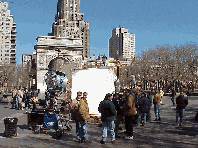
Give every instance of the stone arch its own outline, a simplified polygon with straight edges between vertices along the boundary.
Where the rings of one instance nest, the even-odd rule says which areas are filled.
[[[67,56],[69,57],[56,57],[50,61],[48,66],[48,70],[54,70],[63,72],[66,76],[69,82],[68,87],[69,88],[71,88],[71,84],[72,76],[71,69],[75,69],[76,66],[72,58],[73,57]]]
[[[65,57],[57,57],[53,59],[49,62],[48,69],[50,70],[54,70],[61,71],[62,66],[65,65],[72,64],[73,62],[72,63],[72,58],[68,57],[64,58]]]

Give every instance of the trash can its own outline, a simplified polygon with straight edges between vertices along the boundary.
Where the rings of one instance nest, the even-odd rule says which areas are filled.
[[[4,122],[5,127],[4,136],[6,137],[17,136],[17,126],[18,118],[8,118],[10,117],[6,118],[5,117]]]

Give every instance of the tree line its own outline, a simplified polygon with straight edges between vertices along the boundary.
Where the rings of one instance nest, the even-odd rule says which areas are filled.
[[[121,85],[131,87],[135,85],[134,83],[141,86],[145,89],[159,88],[166,89],[170,89],[170,87],[178,87],[178,89],[193,89],[197,86],[197,82],[198,72],[197,74],[198,66],[198,46],[195,44],[187,44],[183,46],[162,46],[150,48],[146,50],[141,51],[137,57],[133,60],[130,66],[122,67],[121,76],[122,74]],[[135,78],[135,83],[134,80],[134,76]]]

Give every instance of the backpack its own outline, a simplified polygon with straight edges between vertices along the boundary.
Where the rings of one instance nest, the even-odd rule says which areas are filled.
[[[148,101],[145,100],[148,98],[143,98],[143,100],[140,105],[141,107],[141,111],[144,113],[148,112]]]

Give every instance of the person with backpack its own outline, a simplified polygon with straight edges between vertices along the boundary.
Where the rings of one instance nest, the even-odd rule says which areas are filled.
[[[143,94],[142,92],[141,97],[139,100],[138,116],[137,126],[138,125],[139,127],[140,123],[140,122],[142,114],[143,114],[143,122],[142,126],[144,126],[146,123],[146,114],[148,111],[149,101],[144,92]]]
[[[177,103],[176,110],[176,125],[182,126],[184,113],[185,108],[188,104],[188,99],[186,97],[185,98],[183,93],[181,90],[180,94],[176,99],[176,105]],[[179,121],[179,116],[180,118],[180,124]]]
[[[115,128],[114,122],[116,118],[116,111],[115,106],[112,101],[112,96],[109,92],[105,97],[103,101],[99,104],[98,110],[101,114],[101,118],[103,130],[102,135],[102,140],[100,142],[101,144],[105,144],[106,142],[107,134],[107,130],[109,127],[110,132],[110,136],[112,144],[116,143],[115,142],[115,137],[114,126]]]

